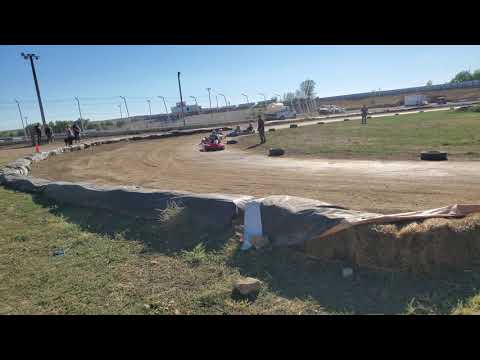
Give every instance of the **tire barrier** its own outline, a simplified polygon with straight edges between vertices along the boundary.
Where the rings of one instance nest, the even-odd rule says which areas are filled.
[[[284,149],[278,148],[270,148],[269,151],[268,155],[271,156],[280,156],[284,155],[285,152]]]
[[[434,151],[423,151],[422,153],[421,151],[420,158],[421,160],[432,161],[443,161],[448,160],[448,157],[446,152]]]

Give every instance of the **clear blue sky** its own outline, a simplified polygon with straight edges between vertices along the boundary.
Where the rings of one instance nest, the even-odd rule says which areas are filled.
[[[47,120],[72,120],[78,118],[75,96],[81,99],[83,117],[98,120],[119,117],[119,95],[127,96],[130,115],[148,114],[147,98],[152,99],[152,113],[164,113],[163,103],[156,96],[161,95],[166,96],[168,108],[179,100],[176,71],[181,71],[183,96],[191,103],[190,95],[196,96],[200,105],[208,107],[207,86],[226,95],[231,104],[237,104],[245,101],[240,93],[245,92],[253,101],[262,100],[261,91],[271,98],[274,94],[297,90],[300,82],[308,78],[315,80],[317,84],[316,92],[318,96],[329,96],[368,91],[375,89],[390,89],[424,85],[430,79],[436,84],[447,82],[460,70],[480,68],[480,46],[199,46],[25,46],[0,46],[0,129],[20,128],[18,111],[13,99],[18,99],[22,104],[22,110],[30,123],[40,121],[40,117],[30,65],[20,56],[21,52],[33,52],[41,57],[36,66]],[[223,106],[223,98],[219,97],[219,101]],[[215,96],[211,103],[215,107]]]

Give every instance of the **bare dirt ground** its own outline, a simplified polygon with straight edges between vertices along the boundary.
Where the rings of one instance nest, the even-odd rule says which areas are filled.
[[[157,140],[107,145],[79,152],[65,154],[39,163],[33,169],[34,176],[55,180],[81,181],[99,184],[113,184],[134,185],[167,190],[180,190],[197,192],[242,194],[258,196],[277,195],[293,195],[317,199],[359,210],[388,213],[417,210],[438,207],[456,203],[480,203],[480,162],[457,161],[441,162],[310,159],[275,158],[247,153],[236,145],[227,146],[226,151],[205,153],[199,151],[197,145],[200,139],[198,135]]]

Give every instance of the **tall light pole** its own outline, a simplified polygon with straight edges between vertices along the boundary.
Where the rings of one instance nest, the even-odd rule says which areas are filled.
[[[184,128],[186,124],[185,122],[185,119],[183,107],[183,101],[181,87],[180,77],[181,73],[179,72],[177,73],[179,89],[180,97],[181,103],[180,101],[181,108],[181,112],[184,124]]]
[[[211,88],[207,88],[207,89],[209,96],[209,105],[210,117],[212,121],[213,119],[213,112],[211,110],[212,106],[211,105],[211,93],[210,95]]]
[[[118,96],[123,99],[127,114],[127,120],[130,121],[131,124],[131,121],[128,108],[126,100],[126,98],[122,96]]]
[[[247,95],[243,93],[240,95],[243,95],[246,99],[248,105],[249,101],[249,100]]]
[[[168,116],[168,112],[165,100],[166,99],[162,96],[158,96],[159,99],[160,97],[163,101],[166,113]]]
[[[127,118],[129,119],[130,117],[128,108],[126,100],[126,98],[122,96],[119,97],[123,99],[127,114]]]
[[[189,97],[194,99],[196,105],[198,106],[197,98],[194,96],[189,96]]]
[[[215,95],[216,101],[217,113],[219,111],[218,96],[217,94]]]
[[[41,98],[39,86],[34,64],[33,59],[38,60],[39,58],[38,56],[32,53],[30,53],[26,54],[22,52],[21,55],[25,60],[30,60],[31,67],[35,85],[38,100],[42,119],[43,125],[46,126],[46,122],[44,112],[43,106]]]
[[[224,97],[226,107],[228,107],[227,100],[224,94],[219,93],[217,94]]]
[[[80,118],[80,126],[83,132],[83,121],[82,121],[83,119],[81,111],[80,103],[78,97],[75,97],[75,99],[77,102]]]
[[[278,101],[281,101],[281,95],[276,93],[272,94],[278,96]]]
[[[267,101],[266,98],[266,97],[264,93],[258,93],[258,95],[262,95],[264,98],[265,103]]]
[[[149,112],[150,118],[152,116],[151,111],[151,100],[147,99],[147,100],[149,107]]]
[[[121,119],[123,119],[122,107],[121,103],[117,105],[119,108]]]
[[[27,139],[27,135],[26,128],[24,124],[23,117],[21,110],[19,101],[15,99],[14,101],[17,103],[18,108],[19,112],[22,125],[22,126],[24,130],[25,142]]]

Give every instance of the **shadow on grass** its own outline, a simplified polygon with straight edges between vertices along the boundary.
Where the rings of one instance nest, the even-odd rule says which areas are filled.
[[[429,314],[450,313],[460,301],[466,301],[480,289],[480,276],[479,272],[457,273],[437,273],[428,277],[397,273],[385,273],[356,269],[352,278],[342,278],[342,264],[327,264],[307,258],[302,252],[284,248],[243,251],[239,250],[239,244],[233,239],[234,229],[221,229],[207,228],[197,225],[185,211],[166,224],[159,221],[147,221],[137,218],[89,209],[64,206],[56,206],[36,196],[35,201],[50,208],[50,212],[80,226],[83,230],[100,234],[113,236],[120,233],[127,240],[140,241],[145,244],[145,253],[156,252],[172,256],[183,250],[191,250],[202,242],[207,252],[214,251],[222,253],[226,264],[230,267],[238,269],[243,276],[250,276],[262,280],[270,290],[282,297],[317,302],[326,312],[361,314],[391,314],[402,313]]]
[[[270,289],[281,296],[292,299],[314,300],[328,312],[359,314],[399,314],[403,313],[422,314],[443,314],[450,313],[460,301],[465,302],[480,289],[480,274],[476,272],[462,273],[443,272],[434,274],[429,277],[403,273],[392,273],[369,271],[365,269],[356,269],[352,278],[343,278],[342,269],[348,265],[337,263],[326,264],[306,257],[302,252],[283,248],[258,251],[253,250],[245,252],[238,250],[226,261],[229,266],[237,267],[244,276],[255,277],[265,282]]]
[[[83,230],[113,237],[119,233],[127,240],[143,242],[145,246],[145,252],[151,251],[171,255],[183,250],[191,250],[201,242],[207,250],[217,250],[223,247],[228,240],[233,234],[233,230],[217,227],[206,227],[198,224],[186,210],[176,214],[167,221],[155,220],[147,220],[140,218],[106,211],[60,205],[54,204],[44,199],[40,196],[35,196],[34,200],[43,206],[48,207],[52,214],[63,217],[67,221],[78,225]]]

